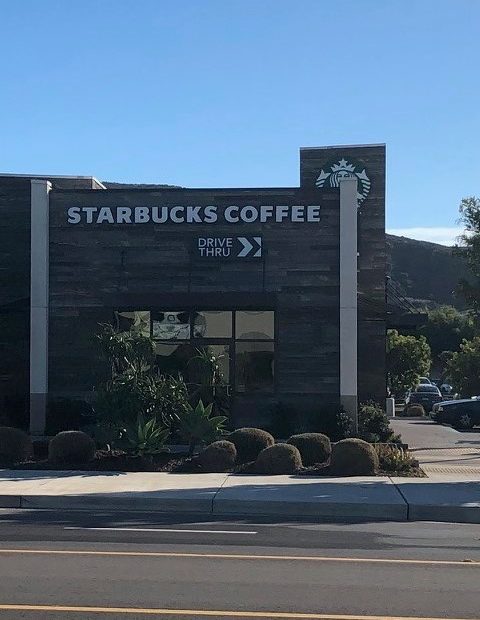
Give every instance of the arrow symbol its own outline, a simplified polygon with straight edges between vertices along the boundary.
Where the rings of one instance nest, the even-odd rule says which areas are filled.
[[[262,253],[262,238],[260,237],[253,237],[254,241],[258,244],[258,250],[255,252],[254,257],[261,257]]]
[[[242,243],[243,247],[241,251],[239,252],[238,257],[244,257],[248,256],[248,255],[253,248],[253,246],[247,238],[243,237],[238,237],[238,240]]]

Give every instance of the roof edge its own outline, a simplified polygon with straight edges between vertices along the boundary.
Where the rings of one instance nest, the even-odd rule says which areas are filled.
[[[0,173],[0,178],[14,178],[37,179],[67,179],[90,180],[98,184],[101,188],[106,189],[105,185],[98,179],[94,176],[90,175],[56,175],[34,174],[3,173]]]
[[[343,144],[313,147],[314,146],[308,147],[300,147],[300,151],[309,150],[325,150],[335,148],[355,148],[378,147],[386,147],[386,143],[369,143],[365,144],[361,144],[347,145]]]

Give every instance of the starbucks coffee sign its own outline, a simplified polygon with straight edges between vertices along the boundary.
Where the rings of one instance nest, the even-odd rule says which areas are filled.
[[[227,223],[268,223],[272,222],[315,223],[320,222],[320,205],[271,205],[253,206],[249,205],[241,206],[233,205],[220,208],[214,205],[208,206],[150,206],[116,207],[96,206],[80,207],[74,206],[67,209],[67,224],[100,224],[104,225],[125,224],[184,224],[209,224],[218,222]]]
[[[315,183],[318,188],[329,186],[333,188],[338,188],[342,179],[355,178],[358,183],[357,199],[359,204],[366,199],[370,191],[371,183],[365,168],[357,164],[349,161],[343,157],[337,161],[332,161],[322,169]]]

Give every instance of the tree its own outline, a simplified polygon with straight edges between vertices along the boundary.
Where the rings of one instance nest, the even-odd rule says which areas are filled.
[[[454,384],[460,391],[462,395],[466,397],[480,394],[480,337],[477,336],[471,340],[463,342],[460,346],[460,350],[452,354],[447,364],[447,372]]]
[[[425,337],[431,349],[432,357],[440,361],[440,357],[443,352],[458,350],[463,340],[468,340],[473,338],[475,330],[471,314],[459,312],[455,307],[444,305],[435,309],[427,311],[428,316],[428,320],[426,324],[420,328],[419,333]]]
[[[181,413],[189,409],[187,388],[181,377],[165,376],[160,374],[155,367],[155,343],[152,338],[143,335],[134,329],[122,332],[107,324],[102,326],[102,330],[97,337],[110,371],[110,378],[100,385],[96,393],[95,410],[100,422],[114,430],[137,422],[140,415],[146,422],[154,418],[160,424],[170,428]]]
[[[472,277],[470,281],[464,279],[459,282],[459,289],[474,312],[478,320],[480,313],[480,199],[473,196],[462,200],[459,208],[460,216],[460,221],[463,225],[465,229],[465,233],[461,237],[461,245],[459,249],[463,256],[471,273]]]
[[[428,374],[431,364],[431,350],[424,336],[415,337],[411,335],[407,336],[399,334],[397,330],[389,330],[387,333],[387,372],[388,384],[394,393],[402,393],[416,384],[420,376]]]

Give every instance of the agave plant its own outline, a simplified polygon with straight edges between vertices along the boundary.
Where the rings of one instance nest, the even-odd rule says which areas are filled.
[[[178,427],[179,433],[189,444],[189,455],[192,455],[197,444],[201,442],[210,442],[215,440],[224,430],[224,424],[228,417],[222,415],[216,416],[212,416],[212,411],[213,405],[211,404],[204,406],[202,400],[200,400],[195,408],[191,407],[186,411],[179,414]]]
[[[134,454],[140,456],[151,456],[165,450],[165,444],[170,432],[169,428],[160,425],[154,417],[147,421],[139,414],[136,423],[126,428],[124,437]]]

